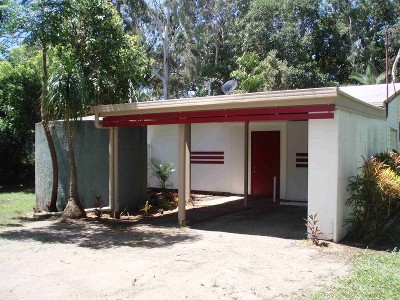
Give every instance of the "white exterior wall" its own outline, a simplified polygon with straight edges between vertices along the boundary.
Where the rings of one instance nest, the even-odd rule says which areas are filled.
[[[394,149],[398,151],[399,149],[399,96],[389,103],[388,117],[387,120],[387,134],[388,144],[390,147],[390,149]]]
[[[329,239],[335,239],[335,228],[333,225],[336,221],[336,216],[338,165],[338,127],[337,112],[335,112],[335,119],[317,120],[309,120],[308,123],[308,180],[308,215],[318,212],[319,228],[323,233],[322,238]]]
[[[297,121],[295,122],[288,122],[287,151],[287,187],[286,200],[302,201],[306,202],[308,197],[308,168],[300,168],[296,167],[296,153],[308,153],[308,121],[303,121],[299,122]]]
[[[224,164],[192,164],[192,190],[226,192],[236,194],[243,194],[244,140],[244,123],[212,123],[208,124],[192,124],[192,151],[224,151]],[[286,199],[288,194],[291,200],[307,200],[307,168],[295,168],[295,156],[296,152],[307,152],[307,122],[284,122],[252,122],[249,127],[249,131],[280,131],[280,154],[281,158],[280,167],[281,171],[280,192],[281,199]],[[173,162],[176,170],[178,169],[178,125],[173,125],[148,126],[148,135],[149,159],[156,158],[163,162]],[[249,134],[249,194],[251,191],[251,134]],[[158,184],[149,169],[149,187],[158,187]],[[177,189],[177,172],[174,172],[171,177],[172,187]],[[287,148],[289,144],[292,149]]]
[[[170,162],[174,164],[175,171],[171,175],[170,180],[172,184],[172,188],[178,188],[178,146],[179,138],[178,125],[164,125],[158,126],[148,126],[147,134],[148,154],[149,169],[148,172],[148,187],[159,187],[157,180],[153,177],[151,168],[150,164],[150,160],[154,158],[158,159],[162,162]]]
[[[386,120],[375,119],[344,111],[339,110],[334,116],[338,118],[339,126],[339,149],[338,180],[337,211],[336,232],[335,241],[338,241],[344,237],[347,231],[343,220],[348,217],[349,213],[351,212],[351,208],[345,205],[346,199],[350,198],[346,190],[348,183],[349,177],[356,175],[360,166],[363,164],[363,157],[367,158],[377,153],[389,150],[390,144],[387,140],[387,136],[385,133],[387,124]]]
[[[224,164],[191,164],[191,189],[196,190],[222,192],[238,194],[243,194],[243,176],[244,156],[243,152],[244,144],[244,123],[212,123],[208,124],[192,124],[191,145],[192,151],[224,151]],[[148,137],[149,159],[156,158],[163,162],[173,162],[176,171],[178,168],[178,125],[158,125],[148,127]],[[149,169],[149,187],[157,187],[159,186],[156,180],[152,175],[152,171]],[[177,188],[177,171],[172,174],[170,179],[173,188]]]
[[[346,200],[349,196],[346,190],[348,183],[349,177],[356,175],[358,169],[363,163],[362,157],[368,157],[374,154],[388,149],[386,120],[375,119],[342,110],[335,110],[335,119],[325,120],[309,120],[309,149],[308,214],[318,213],[319,225],[325,239],[332,239],[336,242],[343,238],[347,231],[344,225],[344,220],[350,212],[350,208],[345,205]]]

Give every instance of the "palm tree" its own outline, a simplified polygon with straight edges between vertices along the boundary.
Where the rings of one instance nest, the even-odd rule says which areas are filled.
[[[386,76],[386,73],[384,72],[378,75],[373,72],[373,71],[370,64],[367,65],[364,75],[354,71],[349,75],[349,79],[356,81],[361,84],[364,85],[369,85],[382,83]]]
[[[86,216],[85,212],[79,198],[76,166],[74,153],[73,140],[73,131],[71,127],[71,119],[76,120],[87,112],[89,105],[88,101],[87,82],[82,72],[76,63],[72,55],[65,51],[54,65],[49,78],[48,87],[48,97],[46,97],[45,109],[52,118],[64,118],[67,130],[70,166],[70,173],[69,196],[68,202],[62,216],[68,218],[78,218]]]

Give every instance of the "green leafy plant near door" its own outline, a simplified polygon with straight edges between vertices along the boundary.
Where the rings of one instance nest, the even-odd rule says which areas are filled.
[[[170,181],[170,177],[173,172],[175,172],[175,170],[173,167],[173,163],[168,163],[162,162],[156,159],[152,159],[154,160],[151,160],[151,167],[153,172],[153,176],[157,178],[159,184],[162,190],[162,192],[165,192],[167,187],[169,187],[173,185]]]

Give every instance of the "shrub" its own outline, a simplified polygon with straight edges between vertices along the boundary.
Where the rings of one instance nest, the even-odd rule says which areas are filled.
[[[163,192],[165,192],[165,191],[168,186],[172,186],[171,182],[169,181],[171,174],[176,170],[174,169],[173,168],[173,163],[164,163],[159,161],[159,160],[154,159],[151,161],[151,165],[153,172],[153,177],[154,175],[157,179]]]
[[[350,178],[347,189],[350,194],[350,198],[346,200],[346,205],[351,206],[353,210],[350,216],[346,221],[350,226],[350,234],[357,238],[366,239],[376,236],[383,225],[395,212],[395,204],[400,200],[400,177],[398,174],[400,163],[399,154],[392,152],[390,153],[384,153],[376,155],[367,160],[365,159],[359,175]]]

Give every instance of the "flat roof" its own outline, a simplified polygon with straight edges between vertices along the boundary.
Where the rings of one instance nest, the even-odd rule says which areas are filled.
[[[353,102],[360,106],[365,106],[366,110],[381,109],[384,100],[386,100],[386,85],[361,86],[330,87],[263,92],[213,96],[187,98],[163,100],[95,106],[91,107],[91,112],[101,117],[114,116],[162,113],[171,112],[179,112],[202,111],[225,109],[262,108],[268,107],[297,106],[325,104],[338,104],[338,97],[346,99],[339,101],[343,105],[344,102]],[[398,94],[397,87],[400,89],[400,84],[396,84],[396,86],[389,90],[392,98]]]
[[[386,84],[379,84],[377,85],[369,85],[349,86],[345,86],[338,88],[343,92],[364,102],[374,105],[374,106],[383,107],[387,97],[387,93]],[[400,94],[400,83],[396,83],[394,84],[392,83],[388,85],[389,101]]]

